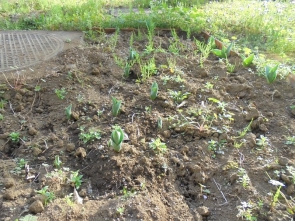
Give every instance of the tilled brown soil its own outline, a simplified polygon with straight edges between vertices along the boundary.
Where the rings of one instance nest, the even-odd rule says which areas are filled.
[[[211,54],[201,69],[199,61],[200,54],[193,40],[180,38],[178,55],[168,51],[173,42],[170,32],[156,34],[153,40],[156,50],[151,54],[145,53],[145,47],[148,43],[147,39],[135,34],[133,47],[141,56],[141,66],[137,63],[132,67],[129,78],[123,79],[124,69],[115,63],[115,56],[125,62],[128,58],[131,33],[120,33],[116,43],[115,34],[103,35],[96,42],[66,50],[53,59],[38,66],[34,73],[30,69],[6,74],[7,80],[1,75],[0,100],[6,101],[0,110],[3,117],[0,128],[0,220],[14,220],[32,213],[40,220],[180,220],[212,221],[219,220],[293,220],[294,207],[294,145],[286,143],[287,137],[292,137],[295,129],[294,116],[290,108],[294,103],[294,88],[281,79],[270,85],[266,83],[266,79],[257,75],[255,67],[245,68],[240,65],[241,61],[238,57],[229,57],[229,62],[236,65],[234,73],[228,73],[225,64]],[[127,136],[119,154],[107,146],[113,125],[120,125]],[[79,171],[82,176],[82,185],[77,191],[83,199],[83,204],[73,203],[68,196],[73,193],[73,187],[69,181],[71,171]],[[139,82],[142,72],[140,67],[154,57],[157,73],[144,81]],[[85,143],[80,139],[81,127],[86,131],[100,131],[101,139]],[[167,151],[162,154],[150,149],[150,141],[158,138],[167,145]],[[122,101],[122,108],[117,118],[111,115],[112,96]],[[35,192],[46,186],[55,195],[55,199],[49,202],[41,195]],[[186,99],[176,101],[172,99],[169,90],[190,93]],[[159,94],[155,100],[150,100],[150,87],[155,80],[159,86]],[[273,200],[278,187],[271,184],[270,179],[284,183],[277,201]],[[56,169],[53,162],[57,154],[66,169]],[[65,88],[67,93],[64,99],[57,98],[55,89]],[[13,142],[9,136],[13,132],[20,133],[21,141]],[[17,168],[21,158],[25,160],[30,169]],[[72,104],[71,118],[67,119],[64,109]],[[162,118],[162,127],[158,126],[158,120]],[[264,138],[264,145],[259,145]]]

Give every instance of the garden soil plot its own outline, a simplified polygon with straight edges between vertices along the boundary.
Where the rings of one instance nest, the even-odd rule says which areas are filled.
[[[279,79],[269,86],[264,78],[258,76],[254,67],[250,70],[241,66],[239,57],[229,57],[229,62],[236,65],[234,73],[229,74],[225,64],[211,54],[200,68],[200,56],[194,41],[180,37],[176,49],[171,46],[176,42],[169,32],[155,34],[153,41],[155,50],[150,54],[146,53],[147,39],[138,35],[134,36],[133,49],[140,54],[140,61],[132,66],[127,79],[123,79],[125,63],[130,55],[130,43],[131,33],[104,35],[95,43],[66,50],[50,61],[37,67],[39,78],[32,77],[30,69],[7,75],[7,81],[1,76],[2,119],[0,129],[0,212],[0,219],[7,221],[33,214],[40,220],[196,220],[236,220],[256,218],[260,220],[291,220],[294,209],[294,146],[286,143],[287,138],[292,137],[295,129],[294,117],[290,108],[294,104],[294,87]],[[119,125],[127,135],[120,152],[116,152],[107,146],[114,125]],[[70,177],[76,171],[83,175],[81,187],[77,191],[83,199],[83,205],[70,201],[73,188]],[[156,66],[147,70],[156,70],[155,74],[139,83],[145,65],[153,63],[153,58]],[[111,115],[112,103],[111,96],[122,101],[121,111],[117,117]],[[90,131],[100,132],[102,138],[87,142],[81,138]],[[168,147],[163,153],[160,148],[153,150],[149,145],[158,138]],[[274,196],[278,187],[269,183],[271,178],[284,184],[277,202]],[[150,87],[156,81],[159,87],[158,98],[150,100]],[[53,164],[56,156],[60,158],[63,167],[57,170]],[[58,99],[55,89],[66,91],[64,99]],[[12,142],[11,132],[19,133],[21,140]],[[67,119],[65,110],[72,103],[71,118]],[[35,193],[47,186],[47,195]],[[24,160],[29,165],[30,171],[24,169]],[[56,196],[51,200],[52,192]]]

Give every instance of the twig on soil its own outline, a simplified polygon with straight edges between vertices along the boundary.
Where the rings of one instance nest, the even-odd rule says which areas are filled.
[[[118,81],[113,87],[112,86],[108,92],[109,96],[111,94],[112,90],[118,83]]]
[[[47,149],[48,151],[48,146],[46,140],[43,140],[45,144],[46,149],[41,153],[44,153]]]
[[[241,168],[244,160],[244,155],[240,152],[238,152],[240,156],[240,161],[239,161]]]
[[[14,89],[14,88],[9,82],[6,76],[3,72],[1,72],[6,80],[6,81],[11,88]]]
[[[222,195],[225,201],[225,203],[219,205],[221,206],[227,204],[228,202],[224,194],[221,190],[221,185],[216,182],[214,178],[213,179],[213,180],[216,186]]]
[[[11,111],[12,109],[13,115],[15,115],[15,113],[12,107],[12,105],[10,101],[9,100],[9,104]]]

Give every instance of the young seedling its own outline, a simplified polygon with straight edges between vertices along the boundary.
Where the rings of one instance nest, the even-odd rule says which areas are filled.
[[[265,66],[265,76],[267,80],[267,81],[269,84],[272,83],[276,80],[277,74],[277,70],[279,65],[278,64],[272,67],[268,65]]]
[[[97,140],[102,138],[101,137],[100,131],[97,131],[91,130],[88,132],[84,132],[85,127],[80,127],[81,134],[80,132],[79,137],[79,139],[83,141],[84,144],[91,142],[97,139]]]
[[[9,136],[10,140],[14,143],[18,143],[20,140],[20,134],[17,132],[13,132],[9,134]]]
[[[295,145],[295,136],[290,137],[289,135],[286,139],[286,140],[285,144],[290,145]]]
[[[112,97],[112,115],[115,117],[119,114],[121,105],[122,102],[119,100],[118,100],[114,97]]]
[[[41,190],[35,192],[44,196],[45,196],[45,206],[50,202],[54,200],[55,196],[56,195],[52,192],[48,191],[48,186],[43,187]]]
[[[160,138],[155,139],[157,140],[154,139],[153,138],[149,144],[149,147],[152,149],[157,153],[162,153],[166,152],[167,148],[166,144],[162,142],[161,142]]]
[[[68,120],[71,118],[72,110],[72,104],[71,104],[65,109],[66,117]]]
[[[138,59],[139,55],[131,46],[129,50],[129,55],[127,60],[130,61],[132,61]]]
[[[189,95],[191,94],[188,92],[183,93],[180,91],[175,91],[168,89],[168,92],[170,96],[177,104],[183,101],[183,100],[188,98],[188,94]]]
[[[256,145],[259,147],[264,148],[270,145],[269,140],[268,138],[262,135],[261,134],[259,139],[258,137],[256,140]]]
[[[163,125],[162,124],[162,119],[163,118],[159,117],[157,123],[158,129],[162,129]]]
[[[64,99],[66,94],[67,94],[67,92],[65,88],[61,88],[59,91],[59,89],[55,89],[55,92],[58,98],[60,99]]]
[[[251,54],[247,57],[246,57],[243,55],[241,56],[243,60],[243,66],[246,67],[250,66],[252,63],[254,59],[254,54]]]
[[[75,172],[71,172],[70,179],[70,181],[71,185],[77,189],[79,189],[82,183],[82,179],[83,175],[79,175],[79,170]]]
[[[111,138],[109,142],[109,145],[112,146],[113,149],[118,152],[121,150],[122,145],[124,138],[124,133],[120,126],[114,126],[114,130],[113,128],[111,135]]]
[[[54,162],[54,166],[58,169],[60,169],[62,164],[62,162],[60,160],[58,155],[56,155],[55,158]]]
[[[153,82],[152,86],[151,87],[151,91],[150,96],[153,101],[157,96],[158,94],[158,86],[157,82]]]
[[[212,49],[212,52],[217,56],[220,58],[225,58],[229,57],[230,53],[233,43],[233,41],[226,49],[223,45],[221,50],[219,49]]]
[[[1,113],[0,116],[0,121],[4,120],[4,117]]]
[[[4,108],[7,103],[7,101],[2,99],[0,101],[0,109],[4,109]]]
[[[131,67],[130,63],[128,62],[126,62],[124,69],[123,77],[127,79],[128,78],[129,78]]]

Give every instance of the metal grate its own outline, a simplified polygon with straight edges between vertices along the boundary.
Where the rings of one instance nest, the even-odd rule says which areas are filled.
[[[0,71],[5,71],[22,68],[28,66],[35,64],[53,57],[63,48],[63,41],[55,36],[48,34],[42,34],[26,31],[17,31],[13,32],[0,32]]]

